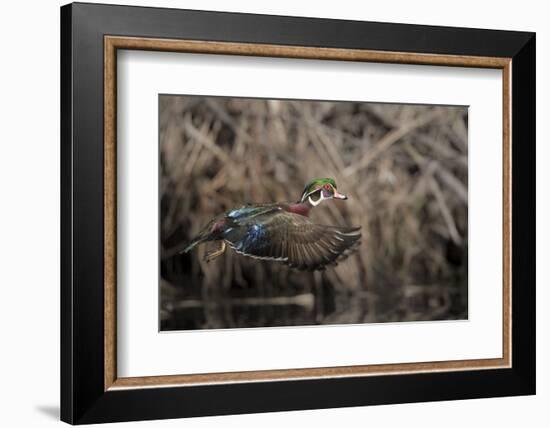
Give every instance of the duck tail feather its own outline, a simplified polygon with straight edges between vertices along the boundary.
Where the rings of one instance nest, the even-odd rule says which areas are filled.
[[[186,253],[190,251],[198,245],[206,240],[204,237],[199,237],[196,237],[187,244],[179,253]]]

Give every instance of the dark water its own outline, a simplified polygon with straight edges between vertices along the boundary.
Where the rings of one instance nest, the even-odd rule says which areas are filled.
[[[463,319],[467,318],[466,304],[461,284],[431,287],[419,286],[394,286],[386,284],[382,287],[387,291],[383,295],[363,290],[337,290],[330,284],[321,280],[321,284],[295,294],[262,289],[262,294],[253,289],[231,288],[208,293],[203,296],[184,296],[176,290],[173,298],[161,304],[161,331],[178,330],[295,326],[339,324],[352,324],[382,322]]]

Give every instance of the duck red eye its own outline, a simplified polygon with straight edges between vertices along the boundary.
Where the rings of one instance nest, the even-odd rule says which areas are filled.
[[[325,184],[324,188],[327,190],[331,190],[331,186],[329,184]]]

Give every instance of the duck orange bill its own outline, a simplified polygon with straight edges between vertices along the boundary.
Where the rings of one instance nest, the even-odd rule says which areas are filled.
[[[336,191],[334,191],[333,197],[334,199],[338,199],[345,200],[349,198],[346,195],[339,193]]]

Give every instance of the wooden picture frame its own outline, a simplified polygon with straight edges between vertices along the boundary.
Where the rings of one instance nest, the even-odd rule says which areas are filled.
[[[61,8],[61,130],[62,250],[61,337],[61,419],[73,424],[240,413],[528,394],[535,393],[535,209],[535,35],[528,33],[239,14],[84,4],[71,4]],[[503,293],[503,358],[375,365],[122,378],[116,372],[116,56],[118,49],[376,62],[502,69],[503,77]]]

